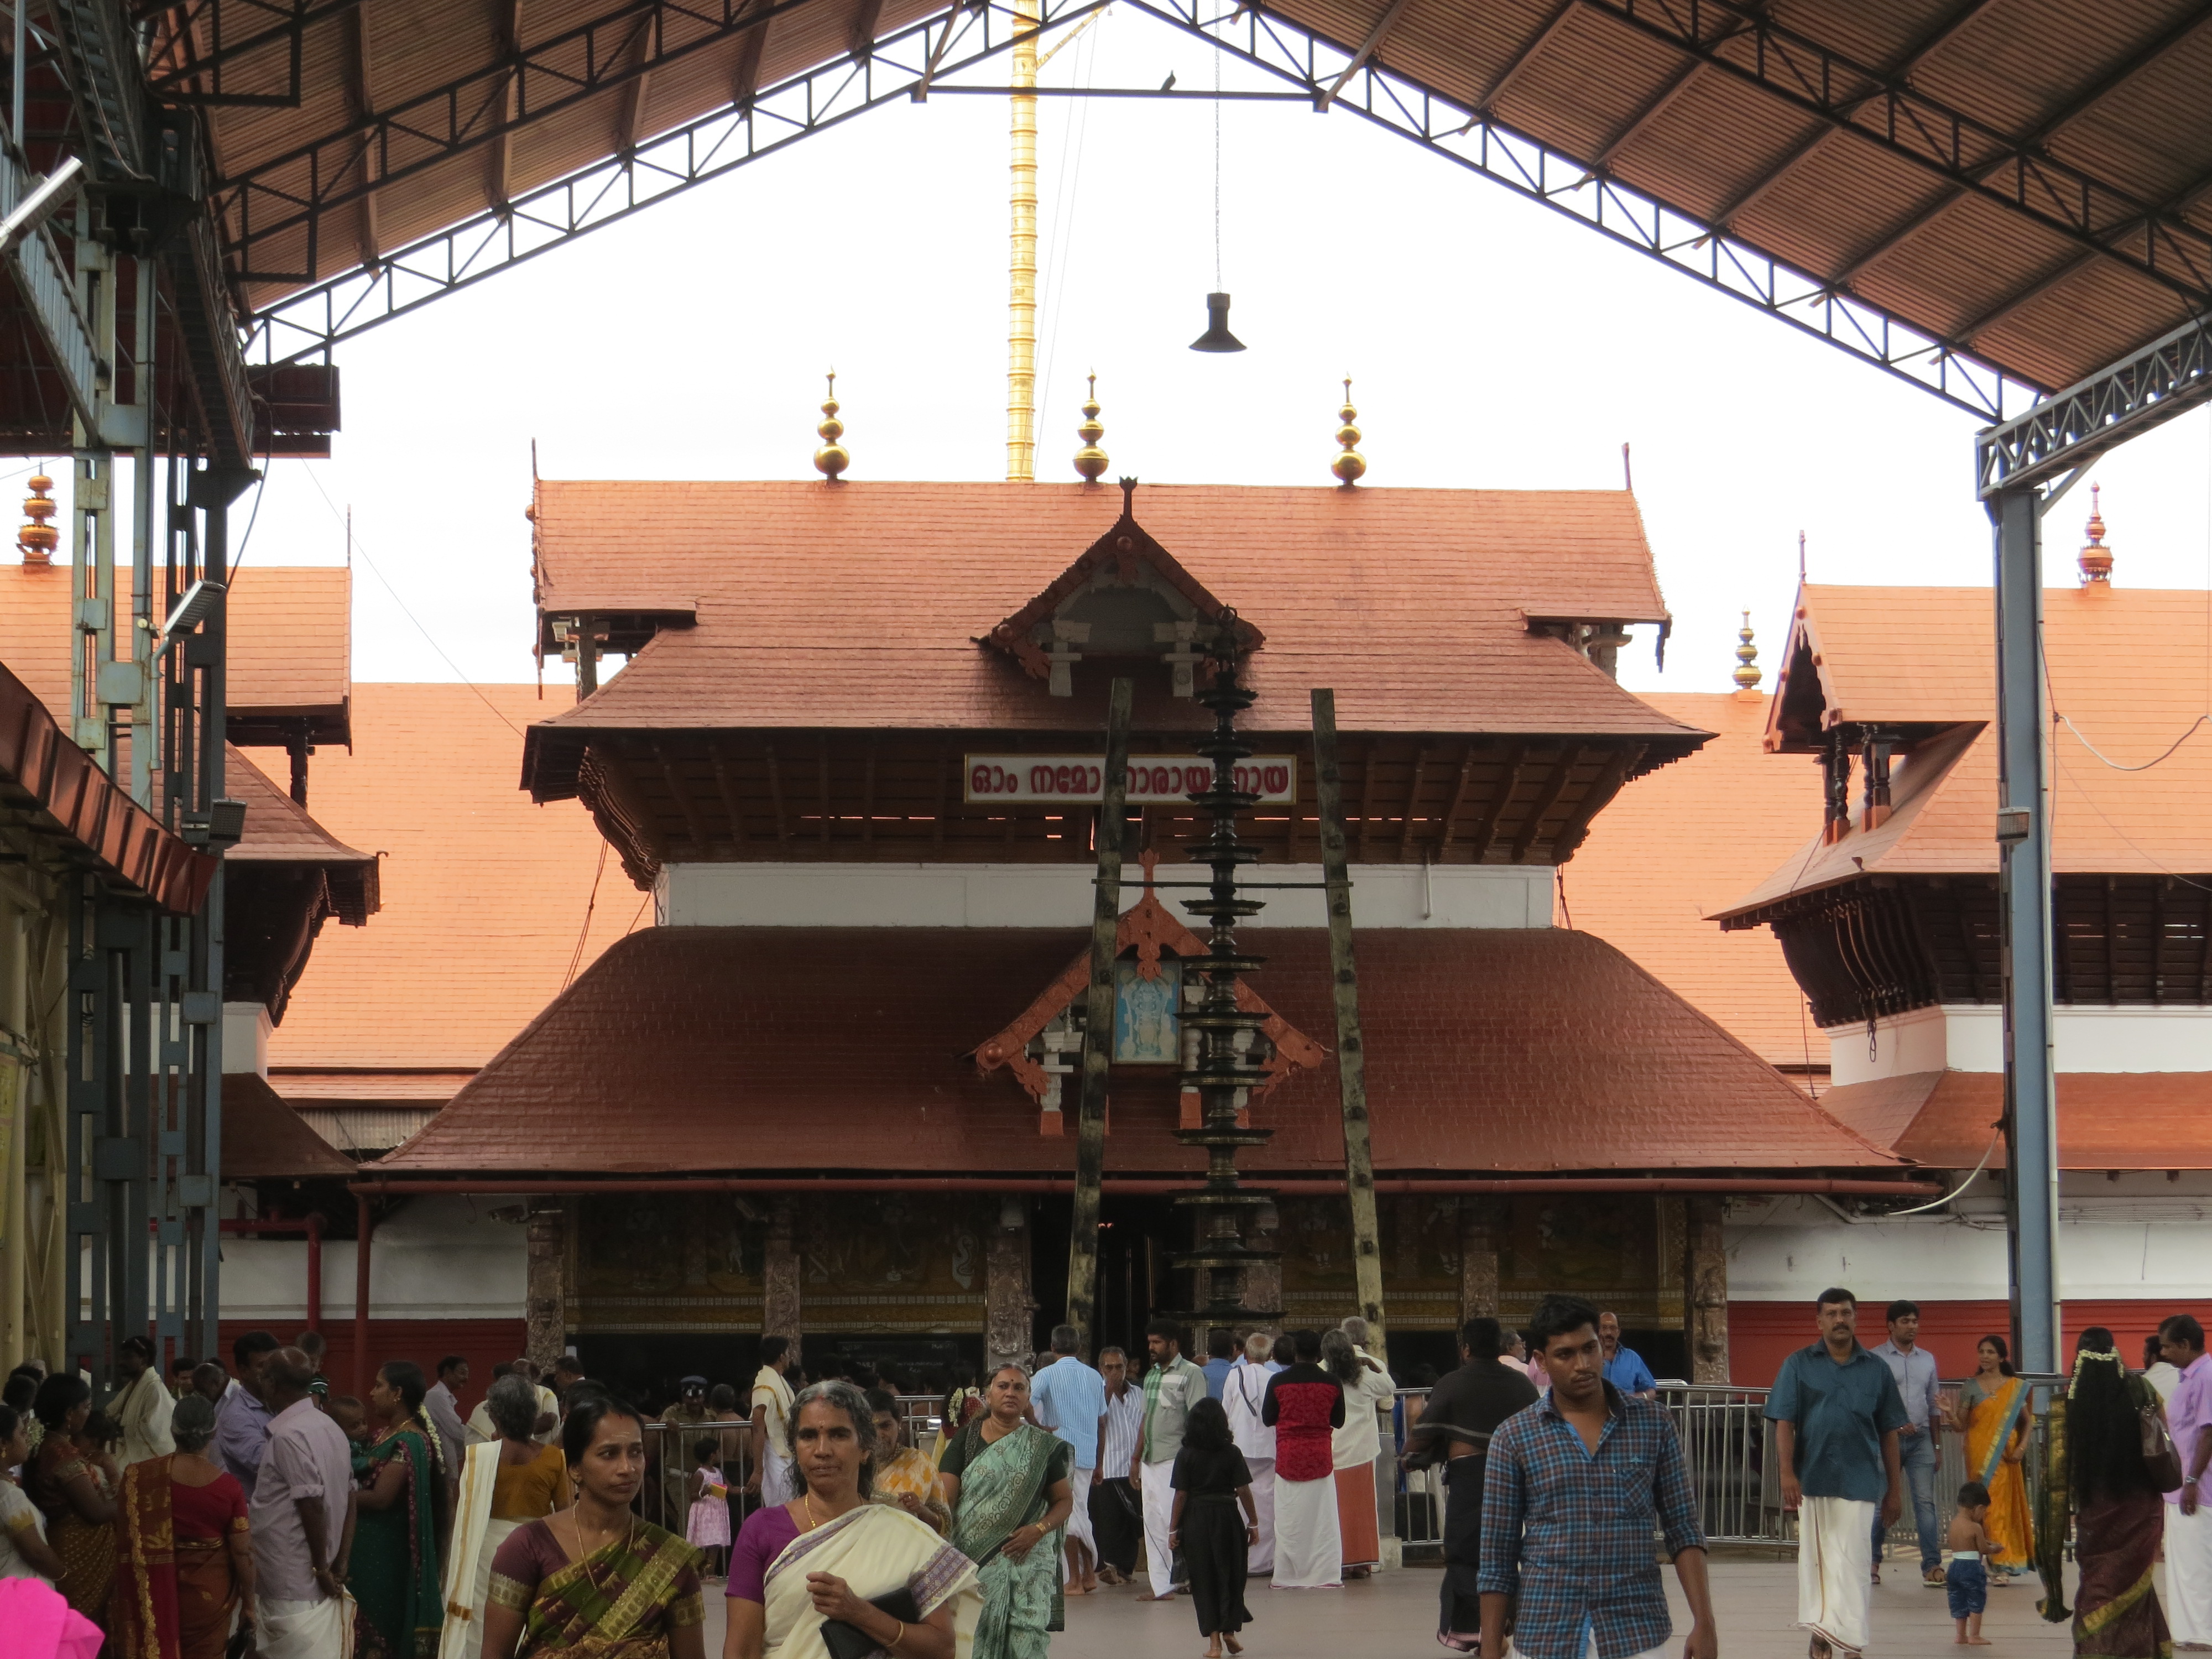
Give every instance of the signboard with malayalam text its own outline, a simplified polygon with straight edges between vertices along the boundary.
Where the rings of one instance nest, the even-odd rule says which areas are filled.
[[[1004,754],[964,756],[963,787],[966,803],[1097,804],[1103,797],[1103,760],[1097,756]],[[1182,804],[1212,786],[1213,762],[1196,756],[1131,756],[1125,799],[1131,805]],[[1254,756],[1234,766],[1235,787],[1258,795],[1262,805],[1294,804],[1298,766],[1293,756]]]

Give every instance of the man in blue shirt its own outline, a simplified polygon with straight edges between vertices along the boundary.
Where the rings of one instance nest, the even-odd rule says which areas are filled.
[[[1105,1387],[1102,1375],[1079,1358],[1079,1334],[1074,1326],[1063,1324],[1054,1328],[1050,1342],[1054,1360],[1038,1370],[1031,1383],[1031,1413],[1037,1422],[1070,1444],[1073,1455],[1070,1478],[1074,1503],[1066,1534],[1066,1583],[1085,1594],[1097,1588],[1098,1553],[1090,1515],[1089,1493],[1093,1479],[1106,1410]]]
[[[1887,1365],[1899,1389],[1908,1418],[1899,1433],[1900,1458],[1913,1506],[1923,1584],[1935,1588],[1945,1584],[1936,1496],[1942,1414],[1938,1399],[1938,1362],[1916,1341],[1922,1312],[1914,1302],[1900,1298],[1889,1304],[1887,1315],[1889,1339],[1871,1352]],[[1879,1583],[1885,1532],[1877,1518],[1874,1546],[1874,1581]]]
[[[1208,1358],[1202,1368],[1206,1376],[1209,1397],[1218,1401],[1224,1401],[1224,1386],[1237,1358],[1236,1339],[1226,1328],[1217,1328],[1210,1333],[1208,1340]]]
[[[1868,1641],[1873,1536],[1896,1521],[1905,1492],[1899,1437],[1909,1417],[1892,1370],[1856,1340],[1856,1298],[1840,1287],[1822,1291],[1815,1306],[1820,1340],[1787,1357],[1769,1395],[1764,1415],[1774,1421],[1784,1510],[1799,1513],[1798,1623],[1813,1632],[1809,1659],[1856,1659]]]
[[[1656,1399],[1656,1383],[1652,1373],[1638,1353],[1622,1346],[1620,1324],[1617,1314],[1607,1311],[1599,1314],[1598,1331],[1604,1358],[1604,1379],[1623,1393],[1648,1400]]]
[[[1490,1437],[1482,1493],[1477,1589],[1480,1605],[1480,1659],[1506,1659],[1505,1620],[1510,1600],[1518,1594],[1512,1650],[1530,1659],[1583,1659],[1594,1638],[1599,1659],[1659,1655],[1673,1626],[1652,1543],[1661,1533],[1692,1618],[1684,1659],[1716,1659],[1718,1650],[1696,1492],[1672,1420],[1662,1406],[1625,1395],[1605,1380],[1596,1311],[1579,1298],[1553,1295],[1539,1304],[1527,1334],[1552,1382],[1547,1397],[1506,1419]]]

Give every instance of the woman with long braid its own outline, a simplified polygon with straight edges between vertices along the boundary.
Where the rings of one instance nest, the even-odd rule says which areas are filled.
[[[370,1447],[357,1502],[358,1516],[347,1582],[356,1601],[356,1659],[426,1659],[437,1652],[442,1624],[441,1574],[442,1504],[447,1488],[436,1436],[422,1409],[428,1385],[419,1365],[398,1359],[381,1367],[369,1392],[369,1419],[380,1429]]]

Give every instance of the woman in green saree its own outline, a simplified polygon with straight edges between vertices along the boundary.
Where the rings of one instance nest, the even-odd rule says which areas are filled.
[[[368,1453],[347,1577],[356,1602],[356,1659],[436,1659],[442,1626],[441,1557],[446,1482],[434,1435],[421,1414],[427,1383],[419,1366],[404,1360],[387,1363],[378,1373],[369,1392],[370,1420],[382,1425]]]
[[[574,1505],[514,1531],[495,1554],[483,1622],[483,1659],[536,1659],[557,1654],[573,1659],[705,1659],[698,1551],[675,1534],[638,1518],[632,1507],[646,1476],[642,1420],[634,1410],[602,1394],[573,1403],[562,1427],[562,1450],[579,1491]]]
[[[994,1371],[986,1391],[986,1410],[963,1425],[945,1452],[939,1471],[953,1516],[952,1547],[979,1565],[985,1600],[974,1644],[974,1659],[1047,1659],[1050,1632],[1062,1630],[1062,1531],[1073,1507],[1069,1473],[1073,1449],[1066,1441],[1024,1419],[1030,1405],[1029,1376],[1019,1365],[1006,1364]]]

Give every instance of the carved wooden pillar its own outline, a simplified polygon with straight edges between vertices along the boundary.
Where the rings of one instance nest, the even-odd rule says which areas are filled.
[[[1482,1197],[1466,1197],[1460,1200],[1460,1316],[1462,1322],[1478,1316],[1498,1316],[1498,1263],[1497,1244],[1498,1200]]]
[[[986,1254],[985,1347],[988,1363],[1028,1358],[1034,1351],[1032,1317],[1036,1304],[1032,1293],[1030,1206],[1026,1199],[1012,1196],[1001,1199],[998,1218],[989,1234]]]
[[[1718,1197],[1703,1196],[1688,1198],[1684,1260],[1686,1333],[1694,1383],[1724,1383],[1729,1381],[1727,1321],[1727,1260],[1723,1237],[1723,1200]]]
[[[540,1200],[532,1205],[526,1220],[526,1351],[529,1358],[544,1374],[566,1347],[566,1207],[557,1200]]]
[[[1253,1210],[1249,1225],[1248,1245],[1253,1249],[1267,1253],[1265,1260],[1249,1264],[1244,1269],[1243,1302],[1247,1308],[1270,1313],[1275,1322],[1273,1329],[1279,1333],[1282,1323],[1282,1267],[1279,1253],[1279,1212],[1275,1204],[1271,1201]],[[1249,1334],[1249,1328],[1241,1328],[1236,1333],[1240,1341]]]
[[[771,1204],[763,1260],[762,1335],[780,1335],[789,1340],[795,1360],[801,1337],[800,1257],[794,1243],[793,1212],[790,1199],[779,1196]]]

